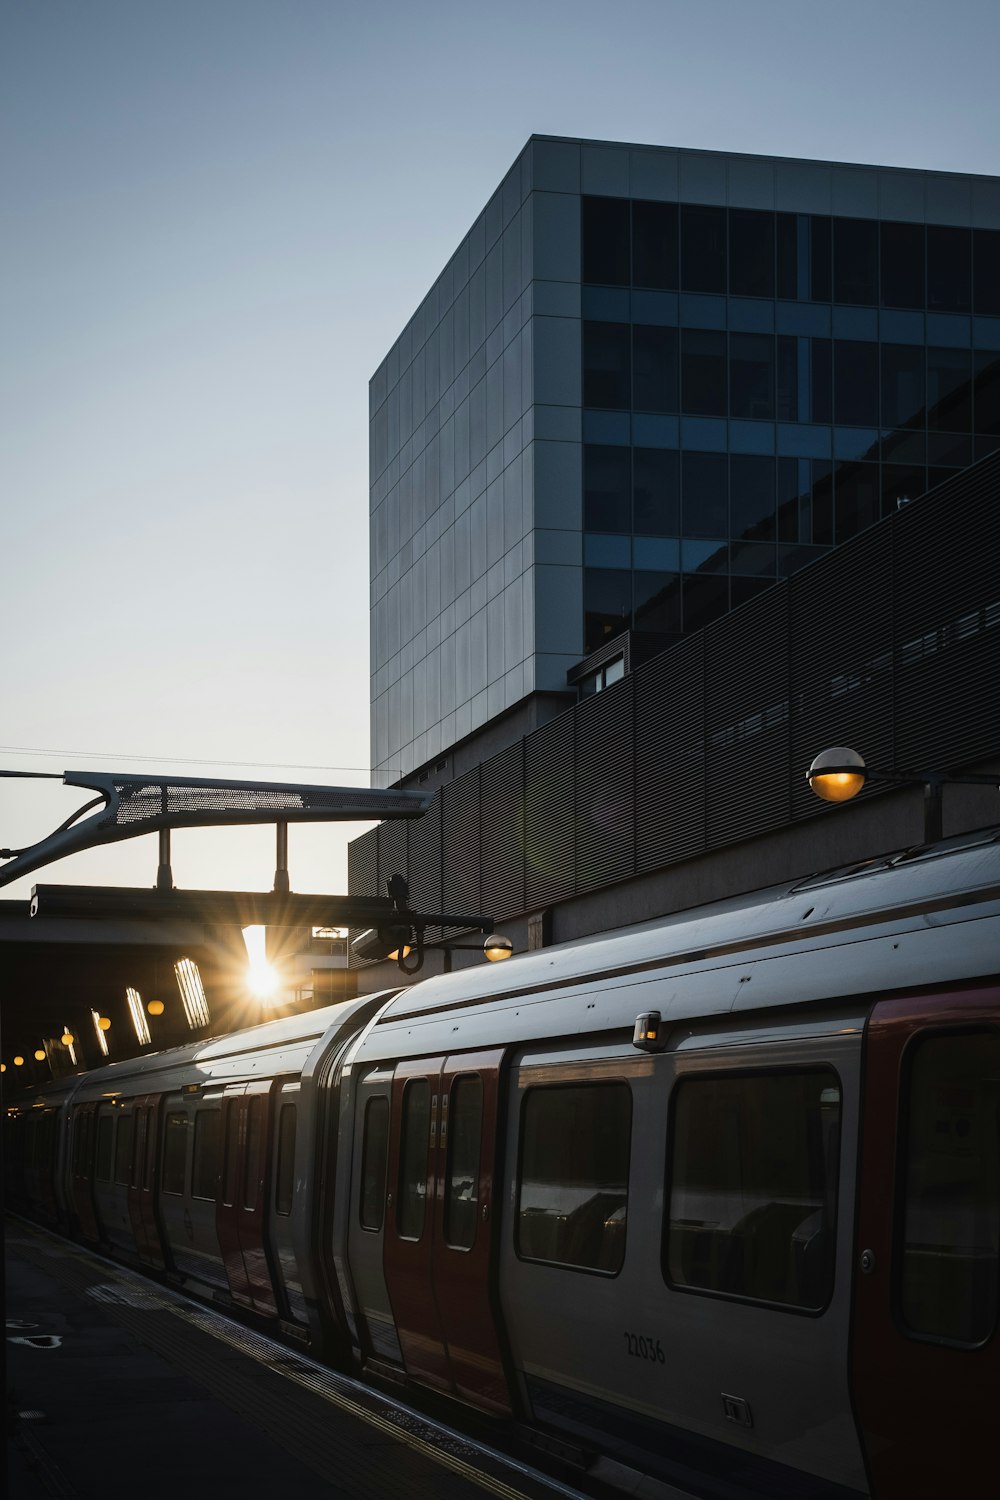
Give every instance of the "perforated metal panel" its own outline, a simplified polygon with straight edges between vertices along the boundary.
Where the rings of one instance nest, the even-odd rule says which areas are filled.
[[[633,679],[628,676],[619,683],[581,703],[576,713],[576,812],[577,816],[576,879],[578,890],[589,890],[632,875],[635,868],[635,785],[634,766]]]
[[[442,788],[442,834],[443,912],[479,912],[481,903],[480,876],[480,768],[476,768]],[[446,934],[462,930],[457,928],[445,928]]]
[[[525,742],[525,869],[526,903],[529,910],[572,895],[575,889],[575,711],[571,710],[557,717],[528,736]]]
[[[409,882],[411,906],[417,911],[441,913],[442,909],[442,858],[441,825],[442,798],[439,790],[435,795],[428,811],[417,821],[408,825],[409,839]],[[440,938],[440,927],[427,928],[428,941]]]
[[[378,846],[380,827],[376,826],[352,841],[348,844],[348,889],[352,895],[365,896],[374,896],[378,894]],[[365,967],[365,962],[357,957],[352,946],[353,939],[364,929],[351,929],[349,933],[348,952],[349,966],[356,968]]]
[[[383,822],[379,827],[378,856],[378,867],[379,881],[377,894],[385,896],[387,892],[387,882],[393,875],[398,873],[408,880],[409,874],[408,831],[405,822]]]
[[[634,675],[636,752],[636,832],[638,869],[644,872],[703,851],[706,837],[704,713],[704,641],[701,632],[639,669]]]
[[[482,884],[482,911],[498,921],[524,910],[524,744],[522,740],[482,764],[480,789],[481,807],[480,851]]]

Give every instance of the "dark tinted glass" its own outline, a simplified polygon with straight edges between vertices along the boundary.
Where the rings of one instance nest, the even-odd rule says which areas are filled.
[[[923,347],[883,344],[881,348],[881,425],[887,428],[923,427],[926,421],[925,404],[925,355]]]
[[[678,333],[674,328],[634,325],[633,330],[633,409],[637,411],[671,413],[678,412]]]
[[[873,305],[878,302],[878,222],[871,220],[834,218],[833,223],[834,265],[834,302]]]
[[[839,425],[877,426],[879,420],[877,344],[867,342],[835,340],[834,345],[834,421]]]
[[[687,452],[682,455],[682,533],[684,537],[723,538],[728,535],[727,459],[725,454]]]
[[[800,541],[800,512],[803,507],[800,478],[799,463],[797,459],[780,458],[777,462],[777,536],[780,543],[796,543]]]
[[[775,415],[779,421],[795,421],[798,417],[798,340],[792,337],[779,336],[776,342],[776,374]]]
[[[878,520],[881,514],[878,464],[864,462],[844,462],[836,465],[834,479],[835,509],[835,532],[838,544]]]
[[[224,1203],[235,1204],[238,1185],[239,1163],[239,1106],[234,1103],[229,1106],[226,1126],[224,1182]]]
[[[962,433],[971,431],[972,409],[971,354],[968,349],[950,349],[928,348],[927,353],[927,392],[928,426],[930,430]]]
[[[360,1221],[362,1228],[376,1232],[382,1229],[384,1215],[389,1119],[389,1104],[387,1096],[379,1095],[370,1099],[366,1109],[363,1147]]]
[[[729,607],[728,580],[725,575],[695,574],[684,574],[682,581],[683,603],[683,626],[685,633],[691,633],[707,625],[727,612]]]
[[[1000,231],[978,229],[973,231],[973,310],[979,314],[1000,315]]]
[[[688,292],[724,293],[726,289],[726,211],[722,208],[681,205],[681,287]]]
[[[681,385],[682,411],[693,414],[726,416],[727,407],[726,337],[724,333],[684,328],[681,332]]]
[[[636,448],[633,452],[633,529],[637,535],[660,536],[678,536],[680,527],[679,453],[671,450]]]
[[[116,1184],[127,1185],[132,1181],[132,1158],[134,1117],[131,1113],[118,1115],[115,1148],[115,1168],[114,1179]]]
[[[294,1164],[297,1114],[295,1104],[284,1104],[280,1111],[278,1131],[277,1171],[275,1190],[275,1206],[277,1213],[287,1216],[291,1213],[294,1190]]]
[[[882,222],[880,230],[880,261],[881,299],[884,306],[899,308],[922,308],[924,304],[924,226],[917,224]]]
[[[734,455],[730,459],[730,503],[732,536],[757,541],[775,538],[775,460],[769,457]]]
[[[730,337],[730,415],[737,418],[756,418],[772,420],[774,416],[774,339],[768,334],[733,333]]]
[[[626,447],[590,444],[584,446],[584,530],[621,533],[631,530],[630,495],[630,468],[631,450]]]
[[[975,431],[982,434],[1000,434],[1000,352],[982,351],[975,354],[975,388],[974,401]]]
[[[529,1089],[524,1099],[517,1218],[517,1253],[524,1258],[613,1274],[621,1270],[625,1255],[631,1116],[631,1095],[627,1083],[610,1082]]]
[[[828,216],[811,216],[809,221],[811,290],[812,301],[830,301],[832,290],[832,254],[831,221]]]
[[[631,626],[631,571],[617,569],[585,568],[584,576],[585,650],[590,652]]]
[[[635,201],[632,206],[632,230],[633,282],[636,286],[674,290],[678,285],[678,205]]]
[[[221,1141],[221,1111],[215,1110],[198,1110],[195,1117],[192,1176],[192,1196],[215,1201],[217,1194]]]
[[[629,243],[629,204],[627,199],[588,197],[582,198],[582,257],[584,282],[615,285],[627,285],[629,280],[630,248]]]
[[[634,602],[635,608],[634,627],[637,632],[662,638],[664,645],[681,632],[681,604],[680,579],[676,573],[637,570],[634,574]]]
[[[831,1069],[791,1073],[684,1079],[675,1089],[671,1136],[671,1165],[665,1269],[673,1285],[816,1311],[828,1303],[833,1287],[835,1221],[840,1123],[840,1088]]]
[[[881,468],[882,498],[881,503],[881,512],[883,516],[895,513],[905,503],[911,501],[924,493],[927,487],[925,466],[921,463],[901,464],[883,464]]]
[[[263,1163],[262,1157],[263,1139],[263,1104],[261,1098],[255,1098],[250,1101],[247,1113],[246,1165],[245,1169],[243,1203],[247,1210],[255,1210],[257,1202]]]
[[[630,325],[588,321],[583,323],[583,393],[585,406],[598,408],[627,409],[630,404]]]
[[[111,1178],[111,1159],[113,1124],[113,1118],[109,1115],[103,1115],[98,1118],[97,1135],[97,1143],[94,1175],[97,1181],[108,1182]]]
[[[968,312],[971,306],[972,265],[972,238],[970,229],[945,226],[927,226],[927,307],[932,310]]]
[[[773,213],[734,209],[730,211],[729,222],[730,248],[729,290],[732,295],[774,297],[775,230]]]
[[[983,1344],[996,1329],[1000,1280],[1000,1222],[996,1208],[1000,1197],[1000,1039],[994,1031],[930,1037],[909,1054],[909,1087],[903,1172],[904,1190],[900,1290],[900,1308],[905,1326],[918,1337],[970,1345]]]
[[[811,460],[811,483],[809,513],[812,543],[831,547],[834,539],[833,512],[833,481],[832,466],[827,460]]]
[[[185,1185],[188,1123],[185,1114],[168,1112],[165,1123],[162,1181],[162,1192],[170,1194],[183,1194]]]
[[[795,300],[797,296],[798,268],[797,218],[794,214],[780,213],[775,216],[776,242],[776,294],[778,298]]]
[[[832,350],[832,341],[827,339],[812,339],[810,348],[811,374],[811,422],[823,424],[832,422],[833,417]]]
[[[482,1123],[482,1082],[477,1075],[457,1079],[452,1089],[448,1118],[448,1163],[445,1188],[444,1217],[444,1238],[449,1246],[466,1249],[471,1248],[475,1240],[478,1214],[480,1151]]]
[[[408,1081],[404,1089],[401,1126],[397,1227],[400,1237],[418,1240],[422,1235],[425,1216],[430,1118],[430,1088],[426,1079]]]

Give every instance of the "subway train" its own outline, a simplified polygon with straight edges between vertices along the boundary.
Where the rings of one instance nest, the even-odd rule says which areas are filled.
[[[633,1492],[723,1500],[960,1497],[995,1493],[994,1412],[1000,1381],[1000,838],[996,829],[582,940],[104,1067],[41,1089],[14,1108],[14,1185],[28,1211],[87,1242],[264,1322],[342,1368],[445,1396],[562,1457],[626,1478]]]

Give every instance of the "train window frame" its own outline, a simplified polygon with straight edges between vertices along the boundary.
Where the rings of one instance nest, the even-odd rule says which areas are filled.
[[[396,1220],[395,1225],[397,1238],[412,1243],[420,1243],[427,1228],[427,1212],[428,1200],[432,1195],[427,1191],[430,1180],[432,1132],[436,1121],[437,1093],[432,1091],[432,1080],[424,1075],[406,1079],[400,1105],[398,1143]],[[404,1215],[404,1208],[409,1202],[404,1186],[404,1171],[411,1164],[406,1150],[409,1134],[407,1127],[407,1102],[422,1087],[427,1093],[427,1122],[423,1145],[423,1197],[419,1192],[419,1179],[413,1178],[414,1196],[421,1206],[418,1233],[404,1233],[401,1227]],[[420,1158],[414,1156],[413,1165]],[[411,1227],[407,1217],[407,1228]]]
[[[898,1334],[910,1342],[971,1352],[988,1346],[995,1337],[1000,1326],[1000,1290],[996,1293],[991,1327],[981,1339],[972,1341],[916,1330],[907,1323],[903,1305],[903,1259],[906,1240],[907,1168],[909,1164],[911,1108],[915,1057],[928,1043],[958,1036],[1000,1036],[1000,1026],[983,1020],[964,1025],[923,1025],[907,1039],[900,1056],[900,1085],[897,1103],[895,1167],[892,1225],[891,1258],[892,1271],[890,1304],[892,1320]],[[1000,1270],[1000,1246],[996,1265]]]
[[[276,1214],[283,1217],[290,1217],[292,1211],[295,1181],[294,1164],[297,1129],[297,1107],[294,1100],[281,1100],[278,1110],[276,1131],[274,1209]],[[286,1122],[290,1115],[290,1137]]]
[[[388,1174],[391,1113],[390,1096],[386,1093],[372,1093],[366,1102],[362,1138],[362,1150],[358,1202],[358,1220],[361,1230],[366,1233],[379,1234],[384,1230]],[[367,1200],[366,1189],[369,1183],[369,1131],[372,1109],[378,1102],[384,1106],[384,1133],[382,1139],[382,1156],[381,1171],[371,1179],[374,1186],[375,1177],[381,1177],[381,1190],[377,1197],[378,1207],[377,1222],[366,1222]],[[373,1192],[372,1205],[377,1201]]]
[[[219,1195],[219,1181],[221,1174],[222,1142],[222,1113],[220,1107],[198,1108],[194,1115],[191,1179],[191,1199],[203,1202],[217,1202]],[[214,1190],[211,1194],[198,1190],[207,1185],[202,1180],[202,1170],[206,1127],[204,1123],[207,1117],[215,1116],[218,1122],[218,1134],[214,1144],[215,1155]]]
[[[114,1142],[114,1118],[111,1112],[99,1113],[97,1117],[97,1138],[94,1167],[94,1181],[103,1184],[111,1184],[113,1180]]]
[[[477,1070],[457,1074],[452,1078],[447,1097],[447,1124],[448,1136],[445,1154],[442,1212],[442,1235],[444,1244],[450,1249],[463,1253],[470,1253],[475,1247],[478,1231],[479,1190],[482,1173],[482,1143],[485,1095],[482,1076]],[[475,1172],[471,1199],[460,1198],[452,1192],[455,1141],[457,1137],[455,1101],[461,1085],[477,1084],[479,1093]],[[466,1240],[456,1238],[456,1205],[471,1203],[473,1208],[471,1219],[471,1237]]]
[[[133,1169],[136,1138],[135,1123],[135,1111],[130,1110],[118,1113],[115,1133],[113,1167],[113,1182],[115,1186],[131,1187],[134,1173]]]
[[[670,1091],[664,1161],[664,1196],[660,1256],[663,1281],[673,1293],[741,1304],[800,1317],[816,1319],[824,1316],[832,1304],[837,1289],[837,1243],[839,1234],[845,1091],[843,1079],[838,1069],[829,1061],[790,1063],[786,1066],[750,1066],[683,1069],[677,1073]],[[833,1202],[828,1227],[831,1249],[830,1271],[824,1299],[819,1305],[811,1306],[764,1298],[675,1280],[670,1271],[670,1242],[671,1210],[674,1190],[678,1100],[684,1087],[692,1084],[751,1078],[757,1080],[810,1075],[827,1075],[836,1086],[839,1096],[839,1107],[832,1181],[822,1183],[824,1197]]]
[[[161,1158],[160,1191],[162,1195],[181,1198],[185,1196],[188,1178],[188,1128],[190,1123],[188,1113],[182,1109],[167,1109],[164,1120]],[[183,1132],[183,1147],[182,1168],[179,1187],[172,1185],[178,1180],[174,1171],[176,1164],[170,1149],[170,1143],[177,1138],[170,1135],[171,1120],[178,1120],[182,1122]]]
[[[631,1158],[635,1105],[631,1080],[623,1075],[595,1078],[570,1077],[556,1082],[533,1083],[528,1079],[520,1102],[518,1128],[518,1148],[513,1235],[513,1247],[516,1258],[524,1264],[551,1266],[578,1274],[598,1277],[603,1280],[612,1280],[621,1275],[626,1261],[628,1237],[628,1212],[631,1181]],[[610,1088],[625,1090],[628,1103],[625,1185],[625,1234],[622,1238],[620,1260],[616,1267],[608,1268],[525,1253],[521,1245],[521,1206],[524,1181],[524,1163],[527,1134],[526,1117],[532,1095],[561,1091],[606,1090]]]
[[[264,1096],[259,1094],[247,1095],[246,1126],[243,1155],[242,1192],[240,1198],[242,1212],[256,1214],[261,1198],[266,1202],[267,1172],[266,1148],[267,1144],[267,1116]]]

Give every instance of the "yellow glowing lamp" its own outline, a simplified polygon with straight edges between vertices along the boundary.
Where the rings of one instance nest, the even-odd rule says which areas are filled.
[[[409,956],[411,949],[410,945],[406,944],[402,948],[398,948],[387,955],[390,960],[398,961],[401,956],[405,959]]]
[[[836,803],[848,801],[858,794],[865,784],[867,769],[863,758],[855,751],[847,747],[833,747],[817,755],[810,766],[806,777],[814,793],[823,800]]]
[[[44,1061],[46,1057],[46,1052],[42,1049],[37,1049],[34,1053],[34,1058],[39,1061]]]
[[[0,1064],[0,1074],[5,1073],[7,1069],[6,1068],[6,1064]]]
[[[68,1048],[74,1044],[75,1039],[72,1033],[67,1030],[64,1033],[61,1038],[61,1043]]]
[[[14,1066],[19,1067],[24,1065],[24,1060],[23,1056],[18,1055],[13,1058]]]
[[[513,952],[513,945],[510,939],[501,934],[493,933],[484,941],[483,950],[486,958],[491,962],[498,962],[509,958]]]
[[[109,1017],[100,1016],[97,1021],[97,1025],[101,1031],[106,1032],[111,1029],[111,1021]]]
[[[160,1000],[155,999],[148,1002],[147,1008],[148,1013],[152,1016],[159,1016],[163,1014],[165,1009],[164,1002]]]

